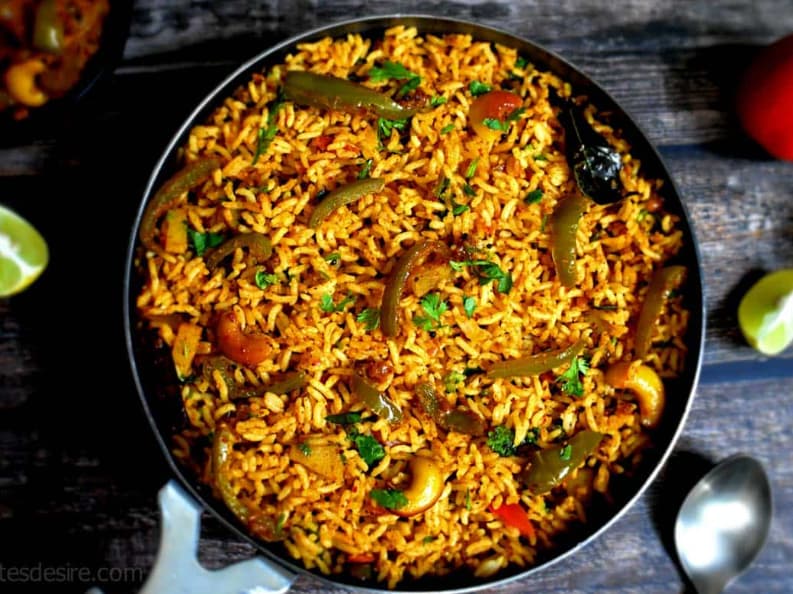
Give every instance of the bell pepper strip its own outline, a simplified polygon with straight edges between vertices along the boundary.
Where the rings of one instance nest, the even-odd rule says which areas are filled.
[[[511,504],[504,504],[497,508],[490,506],[490,511],[500,519],[505,525],[516,528],[522,536],[531,539],[535,539],[535,531],[526,511],[518,502]]]
[[[335,482],[343,481],[344,464],[341,457],[342,452],[340,448],[337,444],[316,444],[310,442],[291,446],[288,453],[290,460],[301,464],[316,474],[329,480]]]
[[[234,371],[235,363],[227,357],[220,355],[216,355],[202,360],[202,374],[209,383],[214,381],[213,375],[217,370],[227,387],[229,400],[240,400],[260,396],[266,393],[271,393],[282,395],[303,387],[306,383],[306,377],[304,372],[289,372],[269,385],[263,387],[259,386],[243,387],[234,379]]]
[[[221,425],[216,428],[213,442],[211,467],[215,485],[224,503],[235,516],[243,522],[247,523],[251,515],[249,508],[239,499],[232,486],[227,473],[227,468],[234,444],[234,437],[230,428],[226,425]]]
[[[35,14],[33,33],[33,44],[37,49],[54,54],[58,54],[62,53],[64,46],[64,28],[63,23],[59,17],[58,12],[57,0],[44,0],[38,4]]]
[[[216,331],[217,345],[222,354],[239,364],[249,366],[255,366],[267,358],[274,348],[274,342],[268,335],[243,332],[233,312],[228,311],[221,314],[217,322]]]
[[[309,219],[309,227],[315,229],[334,211],[340,207],[349,204],[358,200],[364,196],[381,191],[385,184],[385,180],[381,178],[367,178],[358,180],[337,188],[325,196],[323,200],[316,206]]]
[[[179,324],[175,338],[172,347],[172,356],[177,375],[181,382],[190,376],[192,371],[192,364],[195,357],[203,330],[202,327],[196,324],[183,322]]]
[[[575,193],[564,198],[557,204],[551,216],[550,223],[552,256],[559,281],[566,287],[571,289],[576,283],[576,271],[575,267],[576,253],[576,237],[580,219],[587,206],[587,200],[580,193]]]
[[[157,234],[157,224],[162,215],[175,205],[183,194],[197,187],[210,177],[211,173],[222,165],[217,158],[205,158],[188,164],[167,181],[155,194],[147,205],[140,222],[139,237],[144,246],[151,250],[156,248],[154,240]]]
[[[519,475],[519,480],[531,493],[539,495],[549,492],[558,485],[574,470],[583,464],[586,460],[597,448],[605,435],[589,430],[581,430],[564,445],[559,445],[548,449],[538,450],[532,453],[526,467]]]
[[[653,331],[664,307],[667,298],[671,292],[676,289],[684,282],[687,272],[686,266],[672,265],[658,270],[654,275],[648,288],[637,323],[635,343],[635,353],[638,358],[644,358],[649,352],[651,346]]]
[[[386,95],[348,80],[326,75],[302,71],[288,71],[285,77],[283,88],[287,99],[299,104],[320,108],[343,111],[347,113],[357,113],[363,110],[390,120],[407,118],[415,114],[418,110],[405,108]]]
[[[493,379],[537,375],[571,362],[583,349],[584,345],[583,339],[581,339],[566,348],[546,351],[520,358],[494,363],[486,373],[487,377]]]
[[[397,323],[397,310],[399,301],[409,278],[419,264],[431,254],[436,253],[448,261],[452,255],[449,249],[445,244],[435,240],[423,240],[416,243],[402,255],[395,265],[384,291],[381,304],[381,328],[385,336],[392,337],[396,335],[398,330]]]
[[[207,267],[211,271],[215,271],[224,259],[235,252],[237,248],[245,248],[256,263],[261,263],[267,260],[272,254],[272,246],[269,237],[258,233],[251,232],[237,235],[227,240],[206,254],[205,259]]]
[[[399,422],[402,417],[402,410],[394,403],[383,393],[382,393],[363,376],[363,372],[360,367],[356,367],[352,379],[352,392],[373,412],[379,417],[383,418],[392,424]]]
[[[443,406],[437,395],[436,391],[429,383],[421,383],[416,386],[416,391],[421,405],[426,414],[432,418],[439,426],[448,431],[454,431],[468,435],[477,436],[484,435],[486,429],[482,420],[473,412],[460,409],[449,409]]]

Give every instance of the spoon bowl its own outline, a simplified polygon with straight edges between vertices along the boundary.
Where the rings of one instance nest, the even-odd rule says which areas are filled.
[[[681,564],[699,594],[718,594],[736,577],[746,569],[761,550],[767,538],[772,516],[772,504],[770,484],[763,467],[757,460],[745,455],[736,455],[719,464],[701,479],[689,493],[681,507],[675,524],[674,541]]]

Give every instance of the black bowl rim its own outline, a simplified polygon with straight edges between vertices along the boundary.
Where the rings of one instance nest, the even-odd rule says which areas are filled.
[[[361,592],[413,592],[440,591],[456,594],[480,591],[485,588],[500,587],[535,574],[571,556],[601,536],[629,510],[652,484],[673,450],[682,432],[692,404],[700,376],[705,344],[705,291],[700,250],[691,218],[675,183],[658,151],[630,114],[596,81],[570,62],[539,44],[509,31],[460,19],[424,14],[391,14],[344,20],[303,32],[279,42],[245,62],[218,84],[190,113],[169,142],[155,166],[145,188],[131,232],[125,266],[123,310],[125,338],[131,369],[137,392],[156,438],[173,472],[185,489],[235,535],[250,544],[281,568],[287,568],[299,575],[309,575],[331,586],[343,586]],[[157,186],[167,177],[168,168],[189,131],[195,124],[250,75],[300,43],[312,41],[326,36],[335,37],[349,33],[371,34],[398,25],[416,26],[421,34],[436,33],[470,33],[476,38],[506,44],[529,53],[529,60],[542,68],[553,71],[585,93],[598,108],[606,106],[617,115],[623,130],[632,145],[632,153],[641,155],[644,163],[652,167],[653,175],[663,179],[665,191],[678,215],[687,240],[683,249],[683,260],[690,266],[688,278],[690,301],[687,306],[691,314],[687,337],[690,358],[694,363],[678,381],[688,394],[685,399],[677,392],[676,414],[660,452],[634,491],[582,539],[552,554],[550,558],[528,568],[513,571],[503,570],[494,577],[477,581],[473,576],[467,579],[470,585],[448,588],[449,575],[429,588],[389,590],[357,584],[345,575],[326,576],[297,565],[291,558],[273,551],[238,526],[235,518],[195,481],[189,478],[175,460],[164,437],[166,433],[154,412],[139,369],[134,338],[133,288],[138,227],[147,201]]]

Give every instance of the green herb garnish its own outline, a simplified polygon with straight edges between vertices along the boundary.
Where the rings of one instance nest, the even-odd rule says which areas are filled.
[[[444,377],[444,384],[446,392],[449,393],[456,391],[457,385],[463,381],[466,376],[458,371],[452,371]]]
[[[567,461],[571,460],[572,450],[572,445],[568,444],[562,448],[559,452],[559,456],[562,460]]]
[[[326,416],[325,420],[331,423],[341,425],[349,425],[357,423],[361,421],[362,413],[360,412],[349,412],[347,413],[342,413],[334,415],[330,415]]]
[[[282,89],[279,89],[276,99],[269,104],[266,126],[258,128],[257,146],[251,164],[255,165],[262,154],[265,154],[271,142],[277,134],[278,130],[276,121],[278,112],[284,104],[285,97]]]
[[[479,156],[471,161],[468,167],[467,167],[465,175],[466,179],[471,179],[475,175],[479,160]]]
[[[436,96],[431,98],[430,102],[430,106],[432,107],[436,107],[444,104],[447,103],[448,99],[446,97],[442,96]]]
[[[436,188],[434,193],[436,197],[440,199],[444,196],[448,189],[450,185],[450,180],[446,176],[442,176]]]
[[[525,198],[524,197],[524,202],[528,204],[532,204],[540,202],[543,196],[543,191],[539,189],[535,189],[527,194]]]
[[[408,118],[391,120],[383,118],[378,118],[377,124],[378,126],[378,134],[381,141],[390,138],[393,128],[401,131],[405,129],[408,123]]]
[[[496,131],[505,132],[509,131],[509,126],[511,122],[516,120],[525,112],[525,108],[517,108],[506,117],[504,121],[502,121],[496,118],[486,118],[481,122],[488,128]]]
[[[334,252],[325,256],[324,258],[328,263],[332,265],[336,265],[340,262],[341,258],[340,254],[338,252]]]
[[[448,134],[450,132],[454,130],[454,124],[450,123],[442,128],[439,133],[442,135]]]
[[[207,249],[219,246],[226,238],[221,234],[209,232],[205,233],[201,233],[192,229],[188,228],[187,233],[193,247],[197,256],[201,256],[205,253]]]
[[[437,538],[438,537],[427,535],[429,536],[425,536],[422,541],[424,545],[425,544],[428,544],[436,540]]]
[[[356,447],[361,457],[369,468],[385,457],[385,451],[383,447],[373,436],[361,434],[353,427],[349,432],[349,437]]]
[[[310,456],[312,452],[311,447],[306,443],[301,443],[296,447],[306,456]]]
[[[476,299],[471,296],[465,296],[463,299],[463,308],[468,318],[472,318],[474,312],[476,308]]]
[[[354,302],[355,298],[350,294],[337,304],[334,305],[332,294],[324,294],[321,296],[320,307],[321,310],[328,313],[341,312],[349,305]]]
[[[489,432],[486,443],[491,449],[502,457],[507,457],[515,455],[516,449],[514,445],[515,434],[514,429],[502,425]]]
[[[458,216],[464,212],[468,211],[470,209],[469,205],[465,204],[455,203],[457,202],[452,201],[452,212],[453,216]]]
[[[254,280],[257,287],[263,290],[270,286],[278,283],[278,275],[271,273],[265,273],[262,269],[255,272]]]
[[[503,294],[508,294],[513,286],[513,280],[510,272],[505,272],[496,264],[487,260],[467,260],[459,262],[455,261],[450,261],[451,268],[456,271],[460,271],[466,266],[475,267],[476,273],[479,278],[480,285],[484,285],[491,281],[496,282],[498,291]]]
[[[422,308],[427,315],[425,316],[414,316],[413,320],[416,325],[427,331],[435,330],[442,326],[440,319],[442,314],[447,311],[448,305],[441,298],[439,294],[433,293],[429,293],[423,297],[420,301]]]
[[[524,69],[528,64],[529,63],[527,59],[521,56],[518,56],[515,62],[515,67],[520,69]]]
[[[377,328],[380,322],[380,310],[377,308],[366,308],[356,316],[356,321],[363,323],[366,330],[371,331]]]
[[[488,93],[493,88],[489,85],[476,80],[469,83],[469,90],[474,97],[476,97]]]
[[[370,177],[370,173],[373,162],[373,159],[370,158],[365,161],[364,165],[358,175],[356,179],[362,180]]]
[[[417,76],[400,63],[385,61],[381,67],[375,67],[371,68],[368,74],[371,81],[376,82],[381,82],[393,79],[400,80],[415,78]]]
[[[583,385],[580,379],[580,375],[586,375],[589,368],[587,361],[581,357],[575,357],[572,361],[568,370],[558,377],[557,380],[560,384],[562,391],[567,394],[577,397],[583,396]]]
[[[402,491],[394,489],[373,489],[370,493],[370,497],[381,506],[387,509],[396,510],[408,505],[408,500]]]
[[[463,191],[467,196],[472,197],[476,196],[476,190],[471,186],[467,183],[463,185]]]

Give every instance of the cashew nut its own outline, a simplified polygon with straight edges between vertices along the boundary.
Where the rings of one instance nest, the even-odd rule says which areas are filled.
[[[665,404],[665,392],[662,380],[652,368],[643,364],[635,364],[624,360],[613,365],[606,371],[605,378],[610,385],[619,389],[626,389],[633,392],[638,403],[642,425],[654,429],[660,421]]]
[[[218,321],[216,331],[219,350],[230,359],[243,365],[254,366],[261,362],[269,356],[274,347],[272,339],[268,336],[263,334],[250,334],[243,332],[235,314],[230,311],[222,313]]]
[[[440,466],[435,460],[422,456],[416,456],[410,460],[411,484],[402,492],[409,503],[392,512],[403,517],[413,516],[429,509],[438,499],[443,491],[444,479]]]
[[[5,76],[5,80],[8,91],[14,100],[26,106],[33,107],[37,107],[42,105],[48,101],[48,95],[37,86],[36,77],[47,69],[44,62],[38,59],[30,59],[26,61],[11,65],[7,70]]]

